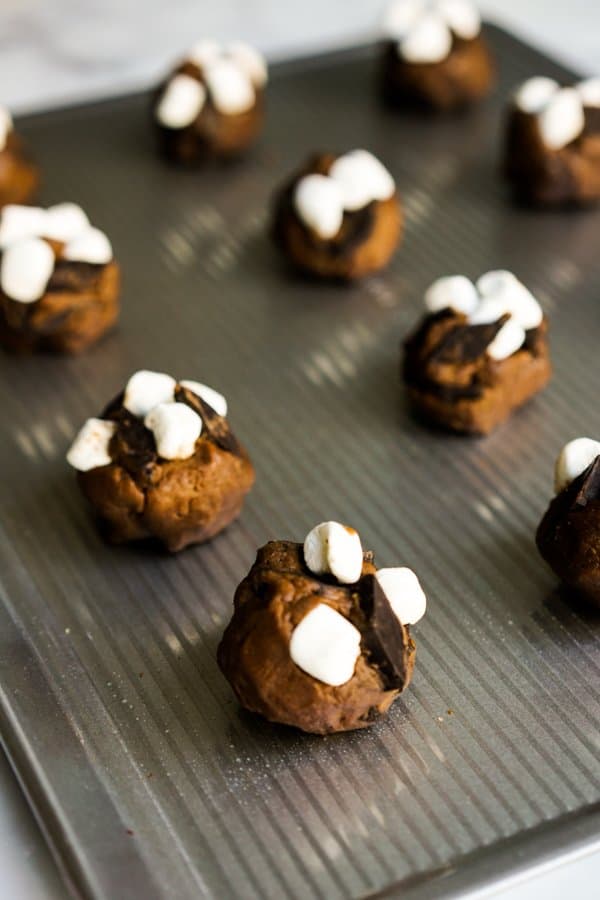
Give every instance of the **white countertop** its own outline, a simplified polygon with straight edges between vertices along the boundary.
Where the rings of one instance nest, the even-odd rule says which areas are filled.
[[[361,41],[374,35],[382,0],[303,0],[302,5],[283,0],[167,0],[26,0],[2,0],[0,7],[0,99],[16,111],[40,109],[82,99],[104,96],[151,84],[168,65],[190,42],[190,35],[238,36],[258,45],[273,58]],[[481,4],[484,14],[584,72],[600,72],[600,4],[591,0],[570,0],[560,3],[547,0],[489,0]],[[0,753],[0,872],[1,896],[11,900],[58,900],[66,895],[53,861],[4,756]],[[563,900],[568,896],[581,900],[597,898],[600,878],[600,849],[575,858],[558,869],[540,871],[525,883],[506,883],[492,895],[508,900]],[[477,892],[477,897],[492,896],[487,892]]]

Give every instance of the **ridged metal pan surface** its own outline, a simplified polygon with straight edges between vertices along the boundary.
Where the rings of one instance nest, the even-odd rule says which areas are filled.
[[[534,529],[550,497],[553,459],[564,441],[579,434],[600,435],[599,373],[600,269],[598,212],[542,215],[513,208],[497,173],[502,98],[526,75],[567,73],[499,30],[489,29],[502,72],[495,97],[479,109],[459,118],[433,119],[388,113],[373,99],[373,51],[363,50],[273,69],[265,135],[247,162],[190,173],[167,168],[154,156],[145,95],[46,114],[22,122],[45,174],[43,201],[77,200],[111,237],[125,274],[120,330],[80,359],[0,357],[0,719],[3,741],[66,875],[76,891],[93,898],[356,898],[387,891],[422,897],[453,890],[597,837],[600,793],[600,618],[568,604],[534,550]],[[273,726],[241,712],[216,666],[215,653],[236,586],[253,561],[256,548],[270,538],[302,539],[310,525],[330,517],[353,524],[382,565],[407,564],[420,574],[429,598],[429,614],[414,630],[419,650],[414,682],[386,719],[368,732],[316,738]],[[134,369],[145,367],[205,381],[228,395],[232,425],[253,456],[258,479],[240,520],[213,542],[172,557],[133,547],[110,548],[100,540],[63,455],[82,420],[100,411]],[[432,433],[411,420],[398,381],[398,343],[421,314],[423,289],[437,276],[460,271],[473,276],[497,266],[513,269],[539,297],[551,320],[554,379],[546,391],[487,440],[468,440]],[[355,288],[326,287],[290,277],[266,237],[267,207],[272,189],[313,149],[368,147],[384,160],[397,179],[408,219],[405,241],[387,272]]]

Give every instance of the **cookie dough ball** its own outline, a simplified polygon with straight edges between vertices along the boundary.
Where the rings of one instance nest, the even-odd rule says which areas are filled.
[[[154,117],[162,153],[172,161],[184,164],[202,163],[208,157],[230,157],[240,154],[256,139],[263,125],[265,87],[267,80],[267,65],[259,52],[242,42],[221,45],[213,41],[202,41],[195,46],[159,89],[154,108]]]
[[[12,119],[8,110],[0,106],[0,209],[8,204],[22,204],[30,200],[36,192],[39,184],[39,171],[30,158],[22,140],[14,129]]]
[[[556,493],[538,528],[536,539],[539,552],[563,583],[591,604],[600,607],[600,442],[587,438],[578,438],[566,444],[557,460],[555,471],[555,489]]]
[[[493,271],[485,274],[474,284],[463,275],[441,278],[428,289],[425,296],[426,315],[416,330],[404,343],[403,375],[413,407],[424,419],[453,431],[474,434],[487,434],[547,384],[551,374],[546,319],[537,301],[522,283],[509,271]]]
[[[163,543],[170,552],[176,552],[193,543],[205,542],[221,531],[239,515],[245,496],[254,482],[254,470],[248,456],[231,431],[227,419],[227,402],[216,390],[194,381],[177,381],[167,374],[141,370],[132,376],[121,394],[105,409],[100,418],[88,419],[69,450],[66,460],[77,470],[79,485],[97,515],[104,532],[111,542],[118,543],[154,538]]]
[[[384,21],[385,43],[382,62],[382,87],[384,98],[392,105],[400,107],[415,107],[437,111],[450,111],[475,103],[488,94],[493,84],[495,71],[492,57],[486,42],[481,34],[481,20],[476,6],[468,0],[395,0],[388,8]]]
[[[562,87],[551,78],[538,77],[527,80],[514,94],[509,108],[505,146],[504,170],[518,200],[527,204],[542,207],[588,204],[600,200],[600,77],[580,82],[572,87]]]
[[[355,150],[340,156],[329,154],[315,155],[284,187],[276,197],[273,234],[276,243],[295,267],[318,277],[343,280],[353,280],[377,271],[386,265],[400,241],[403,221],[401,209],[393,178],[377,158],[365,150]]]
[[[260,549],[252,569],[237,588],[232,619],[218,648],[218,662],[243,707],[274,721],[319,734],[367,727],[381,717],[411,680],[416,650],[408,628],[425,613],[426,598],[415,574],[408,568],[375,569],[372,552],[363,552],[357,531],[335,522],[325,522],[313,528],[303,544],[273,540]]]
[[[115,324],[118,317],[120,278],[110,242],[104,233],[92,226],[81,208],[73,203],[64,203],[47,209],[13,205],[6,206],[0,216],[0,344],[7,350],[20,352],[47,351],[76,354],[96,341]]]

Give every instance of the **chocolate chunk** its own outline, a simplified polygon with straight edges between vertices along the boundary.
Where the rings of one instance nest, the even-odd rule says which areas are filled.
[[[184,402],[200,415],[207,433],[211,440],[222,449],[235,455],[241,455],[241,448],[239,443],[229,427],[227,420],[219,415],[212,407],[196,394],[188,389],[178,386],[175,393],[175,399],[179,402]]]
[[[385,689],[402,689],[406,681],[407,672],[406,663],[407,642],[405,630],[394,613],[386,596],[374,575],[369,574],[362,577],[359,584],[360,598],[360,607],[366,619],[366,626],[362,631],[362,640],[373,663],[378,666],[384,679]]]
[[[553,498],[539,525],[536,535],[536,544],[541,555],[565,585],[594,605],[600,608],[600,567],[598,559],[598,551],[600,531],[600,456],[567,487]]]
[[[103,266],[90,263],[58,259],[56,262],[54,271],[47,285],[46,293],[62,292],[78,292],[89,289],[89,285],[98,278]]]
[[[600,108],[596,107],[585,107],[584,111],[585,113],[585,121],[584,134],[587,136],[596,135],[600,133]]]
[[[505,315],[496,322],[478,325],[460,325],[447,333],[433,350],[430,356],[430,361],[436,363],[462,364],[476,361],[483,355],[509,317]]]
[[[574,502],[576,506],[585,506],[590,502],[600,500],[600,457],[597,457],[595,461],[574,481],[576,492]]]

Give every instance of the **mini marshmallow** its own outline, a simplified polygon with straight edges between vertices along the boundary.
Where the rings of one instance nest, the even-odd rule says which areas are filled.
[[[206,98],[206,90],[203,84],[195,78],[184,74],[178,74],[173,77],[167,85],[156,109],[156,118],[164,127],[172,129],[183,129],[195,121],[204,106]]]
[[[196,43],[188,53],[188,59],[199,67],[203,69],[216,62],[222,56],[222,50],[221,46],[217,41],[206,39]]]
[[[304,558],[307,566],[315,575],[331,573],[341,583],[347,584],[356,582],[361,577],[363,561],[363,553],[360,538],[357,532],[353,529],[333,521],[328,521],[315,526],[307,535],[304,542]]]
[[[454,34],[465,40],[472,40],[481,32],[481,18],[477,6],[470,0],[438,0],[437,8]]]
[[[504,360],[516,352],[522,346],[526,339],[526,334],[524,329],[514,318],[510,318],[500,329],[492,341],[487,348],[487,354],[493,359],[497,361]]]
[[[497,321],[505,315],[510,314],[505,300],[497,297],[489,297],[481,299],[478,305],[468,318],[470,325],[479,325],[490,324]]]
[[[343,195],[340,185],[329,177],[319,174],[310,174],[300,179],[296,186],[294,193],[294,207],[300,219],[320,237],[325,240],[333,238],[341,228],[344,213],[343,204]]]
[[[555,492],[559,493],[584,472],[595,460],[600,454],[600,442],[585,437],[581,437],[571,441],[564,446],[555,464]]]
[[[89,219],[81,207],[74,203],[66,202],[49,207],[46,211],[44,225],[40,236],[53,240],[66,243],[73,240],[90,227]]]
[[[3,292],[13,300],[23,303],[31,303],[40,299],[43,295],[54,269],[55,261],[54,253],[49,244],[39,238],[32,237],[24,239],[6,248],[3,253],[0,268],[0,282]]]
[[[585,106],[595,108],[600,106],[600,77],[593,77],[580,82],[575,86]]]
[[[174,394],[176,386],[176,380],[167,374],[145,370],[141,370],[133,374],[127,383],[124,393],[123,404],[130,412],[139,417],[144,417],[155,407],[160,404],[166,404],[174,401]]]
[[[2,211],[0,219],[0,250],[21,239],[42,236],[46,220],[46,210],[39,207],[33,207],[9,204]]]
[[[539,303],[531,293],[513,273],[506,270],[493,270],[481,276],[477,281],[476,286],[482,298],[481,308],[475,312],[474,316],[479,315],[479,321],[494,321],[505,313],[510,313],[525,330],[529,330],[539,327],[543,319],[543,311]],[[485,306],[490,312],[495,304],[503,308],[499,316],[485,320],[481,317]]]
[[[263,87],[267,81],[268,77],[267,65],[263,56],[253,47],[241,41],[236,41],[228,45],[225,49],[226,54],[230,56],[237,64],[242,69],[243,69],[256,87]]]
[[[340,686],[352,679],[360,650],[361,635],[359,630],[343,616],[325,603],[319,603],[301,620],[292,633],[289,648],[291,658],[296,665],[310,676],[330,686]]]
[[[376,157],[368,151],[359,149],[352,151],[337,158],[332,165],[329,172],[329,178],[336,182],[341,189],[344,209],[350,211],[361,209],[374,200],[385,200],[391,198],[395,192],[395,183],[390,173]]]
[[[399,40],[407,34],[425,12],[427,8],[427,4],[426,0],[395,0],[386,9],[382,25],[384,33],[391,39]]]
[[[117,427],[115,422],[90,417],[85,423],[70,447],[66,457],[68,463],[77,470],[85,472],[98,467],[109,465],[112,461],[109,451],[109,445]]]
[[[213,103],[217,110],[226,115],[235,115],[245,112],[253,107],[256,99],[255,91],[251,80],[246,71],[242,69],[232,60],[222,58],[204,68],[204,77]]]
[[[538,115],[538,123],[543,142],[549,149],[558,150],[564,147],[577,138],[583,130],[585,125],[585,117],[582,99],[578,91],[573,88],[560,88],[552,97]]]
[[[514,96],[514,101],[517,107],[523,112],[530,114],[537,114],[541,112],[560,88],[559,84],[553,79],[539,76],[531,78],[526,81],[519,87]]]
[[[63,249],[63,258],[72,261],[101,265],[109,262],[114,257],[111,244],[104,232],[94,227],[90,227],[70,242]]]
[[[400,41],[399,46],[400,55],[407,61],[412,63],[427,64],[442,62],[449,55],[452,45],[452,34],[443,17],[438,13],[432,10],[418,19],[416,23]]]
[[[227,400],[223,395],[207,385],[191,380],[181,380],[179,383],[182,387],[187,388],[198,396],[214,410],[219,416],[226,417],[228,409]]]
[[[426,610],[426,596],[415,573],[411,569],[403,567],[383,568],[378,570],[375,577],[386,596],[396,616],[403,625],[416,624],[423,616]]]
[[[13,121],[10,112],[4,107],[0,105],[0,151],[4,150],[7,142],[8,134],[13,130]]]
[[[202,421],[199,415],[190,407],[183,403],[167,402],[158,404],[145,416],[144,425],[153,432],[158,455],[164,459],[170,460],[177,459],[187,459],[194,454],[196,442],[202,431]]]
[[[432,314],[448,308],[468,316],[474,312],[479,302],[479,295],[473,283],[466,277],[462,275],[456,275],[439,278],[426,290],[424,300],[427,311]]]

